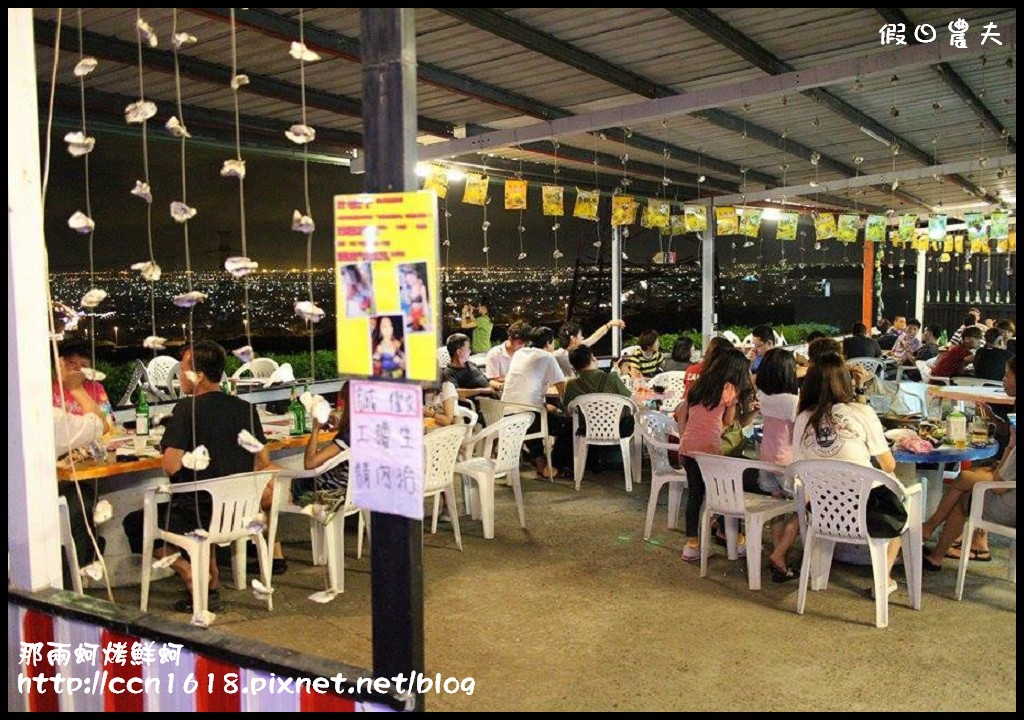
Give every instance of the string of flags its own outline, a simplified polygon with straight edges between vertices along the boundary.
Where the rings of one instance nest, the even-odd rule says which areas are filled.
[[[946,238],[947,216],[942,214],[926,215],[907,213],[900,216],[895,230],[889,230],[889,218],[885,215],[866,215],[815,211],[811,215],[816,241],[833,240],[843,243],[855,243],[862,229],[865,242],[885,243],[887,239],[896,247],[940,251],[948,242],[958,253],[968,248],[970,253],[988,253],[991,241],[995,241],[995,252],[1015,252],[1015,233],[1009,233],[1009,213],[1001,211],[965,214],[967,248],[962,236]],[[625,194],[612,195],[611,225],[615,227],[635,224],[639,211],[641,227],[657,229],[670,236],[706,231],[708,227],[707,205],[683,203],[683,215],[671,213],[672,204],[664,198],[645,199]],[[765,208],[720,206],[714,208],[717,236],[739,235],[749,237],[759,237]],[[573,217],[597,222],[601,191],[576,188],[576,199],[572,209]],[[487,203],[490,178],[485,174],[467,173],[462,203],[481,206]],[[520,211],[527,210],[527,180],[507,178],[504,182],[504,209]],[[561,216],[565,214],[565,187],[545,184],[542,188],[542,211],[545,216]],[[776,214],[776,240],[796,241],[800,212],[782,211]],[[424,181],[424,189],[433,190],[444,200],[450,187],[446,167],[432,164]],[[928,227],[926,233],[917,229],[922,223]]]

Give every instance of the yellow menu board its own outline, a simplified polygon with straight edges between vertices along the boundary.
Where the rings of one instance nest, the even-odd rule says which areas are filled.
[[[338,372],[344,376],[375,377],[433,382],[437,379],[436,350],[439,344],[439,298],[437,198],[433,191],[348,195],[334,196],[335,258],[337,313],[337,346]]]

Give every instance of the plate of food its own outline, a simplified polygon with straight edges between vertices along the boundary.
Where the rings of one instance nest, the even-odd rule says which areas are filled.
[[[878,415],[880,421],[885,429],[910,428],[914,428],[921,420],[919,414],[915,414],[903,415],[890,412]]]

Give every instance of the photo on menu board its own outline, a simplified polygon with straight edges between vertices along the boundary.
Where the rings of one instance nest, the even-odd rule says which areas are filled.
[[[404,378],[406,374],[406,352],[403,339],[404,335],[405,319],[402,315],[383,315],[370,318],[370,328],[372,355],[372,376],[395,379]]]
[[[340,272],[345,302],[345,318],[364,318],[374,315],[376,311],[373,289],[372,264],[367,262],[342,265]]]
[[[433,331],[429,301],[429,290],[427,282],[428,272],[427,261],[410,263],[401,263],[397,268],[401,309],[406,321],[405,330],[408,334]]]

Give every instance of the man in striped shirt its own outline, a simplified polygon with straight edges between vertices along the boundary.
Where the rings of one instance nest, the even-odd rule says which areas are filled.
[[[648,330],[641,333],[638,339],[639,351],[631,355],[621,358],[620,369],[623,373],[627,373],[631,376],[650,378],[657,374],[661,371],[664,358],[660,349],[658,332],[654,330]]]

